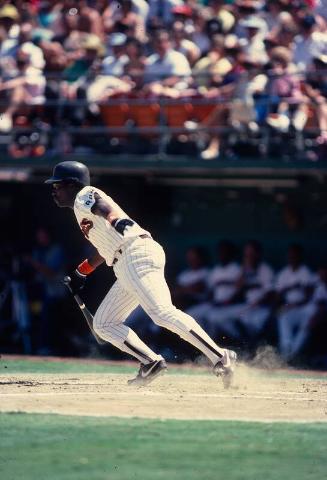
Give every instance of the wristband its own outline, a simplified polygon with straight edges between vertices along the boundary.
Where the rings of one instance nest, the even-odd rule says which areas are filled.
[[[91,265],[90,264],[86,258],[77,268],[77,271],[81,274],[85,275],[89,275],[91,273],[95,270],[95,269],[96,268]]]

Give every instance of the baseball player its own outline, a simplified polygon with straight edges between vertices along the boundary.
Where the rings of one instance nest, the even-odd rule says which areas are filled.
[[[165,254],[161,246],[153,239],[151,235],[128,216],[113,199],[100,190],[90,185],[89,169],[84,164],[74,161],[66,161],[55,165],[53,176],[44,183],[52,184],[53,190],[52,196],[57,206],[71,208],[84,235],[95,247],[94,255],[84,260],[71,274],[71,287],[74,294],[83,288],[86,278],[103,262],[112,267],[117,279],[95,313],[93,327],[98,335],[121,350],[133,356],[141,362],[138,374],[129,384],[146,385],[167,369],[165,360],[149,348],[124,321],[139,304],[155,323],[170,330],[199,349],[213,363],[213,372],[222,379],[225,387],[230,386],[237,354],[230,350],[219,348],[192,317],[173,306],[169,290],[164,276]]]

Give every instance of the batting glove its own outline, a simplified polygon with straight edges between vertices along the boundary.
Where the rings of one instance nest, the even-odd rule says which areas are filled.
[[[72,272],[71,272],[69,276],[70,278],[69,286],[71,290],[73,295],[75,295],[79,293],[79,291],[83,289],[86,281],[87,275],[80,273],[77,269]]]

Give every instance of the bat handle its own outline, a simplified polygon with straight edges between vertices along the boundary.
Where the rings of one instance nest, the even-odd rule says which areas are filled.
[[[74,298],[78,304],[81,310],[84,310],[86,308],[85,304],[81,298],[80,298],[78,294],[77,294],[73,296],[75,297]]]

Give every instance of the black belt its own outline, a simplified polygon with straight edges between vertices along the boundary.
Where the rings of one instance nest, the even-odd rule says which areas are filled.
[[[147,238],[153,238],[148,234],[142,234],[137,237],[144,239]],[[118,259],[116,256],[113,260],[112,265],[114,265],[118,260]],[[118,249],[116,253],[117,255],[119,252],[120,256],[122,253],[122,249]]]

